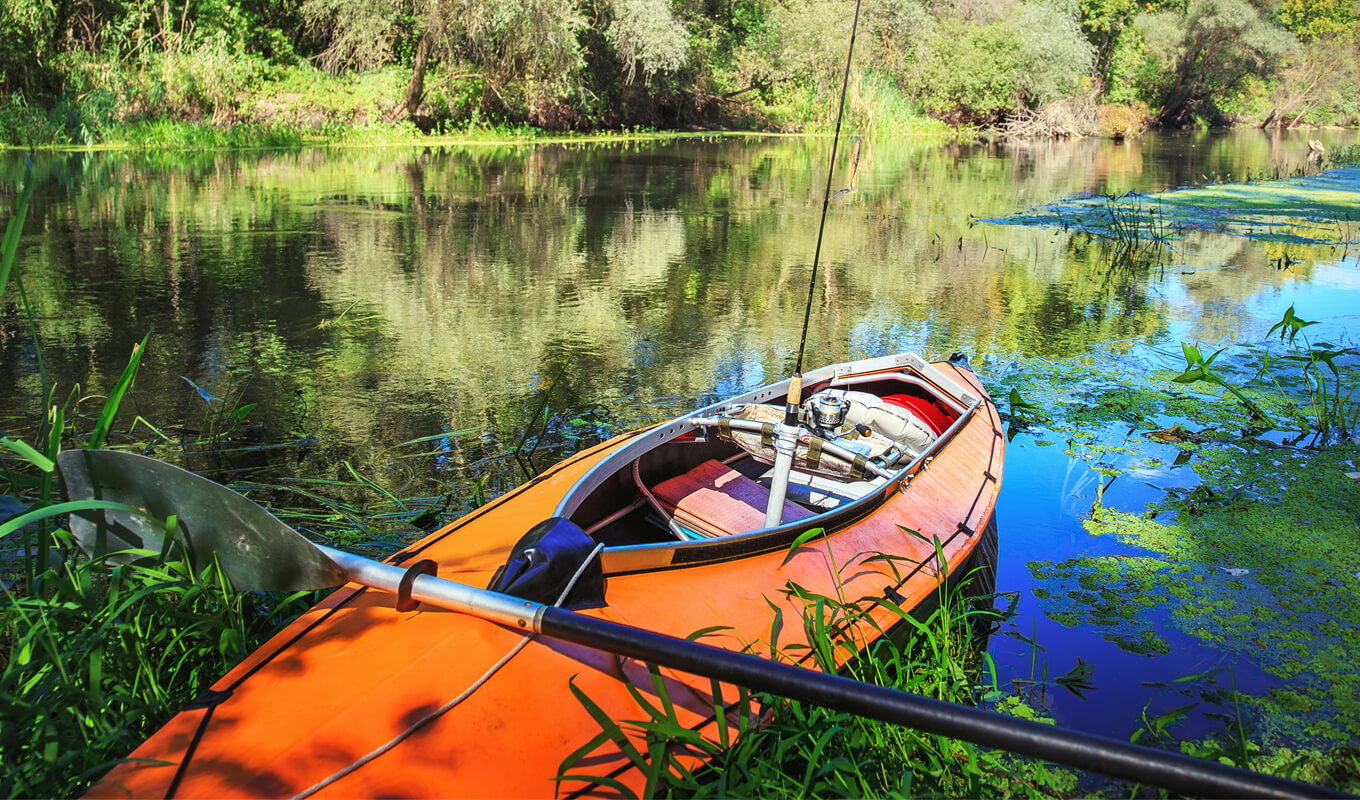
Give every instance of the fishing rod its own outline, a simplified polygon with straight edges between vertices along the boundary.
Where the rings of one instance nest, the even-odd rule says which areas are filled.
[[[776,426],[774,438],[775,459],[769,497],[765,511],[764,527],[773,527],[782,523],[782,515],[791,471],[797,445],[799,408],[802,400],[802,368],[809,327],[811,309],[816,288],[820,254],[826,219],[831,198],[838,144],[843,120],[845,102],[862,0],[856,0],[855,10],[838,106],[823,203],[816,242],[802,328],[794,370],[790,380],[783,423]],[[859,158],[856,150],[856,164]]]
[[[853,57],[861,0],[857,0],[843,78],[831,151],[823,203],[816,242],[801,334],[794,372],[795,379],[801,385],[801,374],[810,319],[810,313],[815,292],[821,245],[830,201],[833,195],[831,189],[833,182],[839,137],[841,131],[845,101],[848,85],[848,79]],[[858,147],[855,160],[858,163]]]

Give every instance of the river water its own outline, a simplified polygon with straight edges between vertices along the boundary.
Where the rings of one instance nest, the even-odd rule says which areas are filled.
[[[33,156],[36,194],[19,248],[19,269],[40,337],[35,344],[11,286],[0,305],[0,429],[30,435],[42,415],[43,371],[59,400],[74,392],[77,426],[88,426],[136,343],[151,336],[115,441],[164,442],[158,451],[200,453],[195,469],[314,507],[312,531],[346,545],[381,553],[421,533],[404,521],[430,506],[447,518],[578,448],[786,374],[797,351],[830,144],[825,138],[697,137],[630,142],[180,154],[77,153]],[[988,223],[1078,194],[1143,193],[1302,166],[1307,137],[1253,132],[1153,135],[1134,140],[975,145],[923,139],[863,140],[853,184],[844,146],[822,250],[806,362],[809,366],[908,349],[937,359],[962,350],[989,381],[1042,362],[1176,363],[1181,339],[1217,343],[1260,339],[1290,303],[1337,334],[1355,330],[1360,293],[1357,252],[1295,247],[1289,269],[1280,269],[1281,246],[1223,236],[1189,236],[1154,269],[1111,270],[1069,230]],[[1094,631],[1057,625],[1034,601],[1034,563],[1112,549],[1082,529],[1098,482],[1088,463],[1023,432],[1010,445],[1000,509],[1000,589],[1020,593],[1013,629],[1021,635],[993,639],[1001,681],[1066,672],[1080,659],[1095,666],[1092,692],[1044,692],[1038,699],[1065,724],[1127,737],[1155,692],[1142,686],[1230,662],[1247,689],[1271,684],[1249,661],[1168,628],[1170,654],[1130,653]],[[25,156],[0,154],[0,192],[10,208]],[[1129,480],[1104,500],[1135,510],[1157,491]],[[1355,142],[1353,132],[1309,133],[1331,147]],[[407,499],[402,510],[384,492]]]

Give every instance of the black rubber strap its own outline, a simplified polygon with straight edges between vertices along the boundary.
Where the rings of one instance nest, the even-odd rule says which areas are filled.
[[[436,575],[437,565],[435,561],[427,559],[423,559],[412,565],[405,573],[399,583],[396,605],[396,610],[400,612],[407,612],[415,610],[421,603],[411,597],[412,584],[418,575]]]
[[[814,466],[818,465],[821,459],[823,448],[823,440],[818,437],[810,437],[806,459],[809,464]]]

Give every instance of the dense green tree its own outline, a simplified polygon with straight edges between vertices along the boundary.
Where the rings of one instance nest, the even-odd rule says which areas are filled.
[[[1360,60],[1357,53],[1355,40],[1337,36],[1324,36],[1307,41],[1282,70],[1270,96],[1270,111],[1257,123],[1261,126],[1295,127],[1319,112],[1326,112],[1322,120],[1332,119],[1355,120],[1360,113]]]
[[[391,116],[415,113],[424,98],[426,73],[432,60],[458,61],[466,59],[478,68],[488,96],[508,105],[516,100],[531,107],[544,98],[558,95],[570,85],[583,62],[575,36],[586,22],[573,3],[550,0],[508,0],[504,3],[479,0],[304,0],[303,13],[311,24],[324,30],[330,43],[321,60],[328,69],[372,68],[398,59],[401,45],[414,46],[411,81]],[[517,96],[511,100],[512,84]]]
[[[621,62],[626,82],[632,84],[640,68],[644,78],[658,72],[669,72],[677,70],[685,64],[688,50],[688,30],[673,16],[668,0],[614,0],[609,15],[610,19],[605,29],[605,37]]]
[[[554,106],[578,89],[587,59],[580,39],[593,29],[612,48],[622,82],[683,66],[687,52],[687,31],[675,18],[666,0],[621,0],[587,5],[565,0],[377,0],[373,2],[350,0],[304,0],[303,12],[313,25],[324,29],[331,43],[322,59],[327,68],[369,68],[398,59],[402,43],[414,46],[411,78],[404,96],[390,115],[415,114],[424,98],[426,74],[433,61],[468,65],[483,81],[482,107],[519,114],[539,123],[561,123]]]
[[[4,44],[0,49],[0,91],[10,93],[33,86],[49,65],[50,54],[55,44],[57,8],[52,0],[0,0],[0,39]]]
[[[956,6],[958,16],[942,21],[937,29],[935,42],[923,75],[923,93],[928,108],[948,119],[964,122],[996,123],[1021,108],[1031,108],[1077,90],[1082,77],[1090,73],[1094,52],[1079,29],[1075,14],[1045,0],[1035,0],[1013,5],[1004,16],[983,22],[977,5]]]
[[[1019,5],[1014,16],[1014,25],[1018,35],[1021,70],[1018,80],[1023,102],[1028,106],[1034,106],[1076,92],[1081,84],[1081,79],[1089,75],[1093,67],[1094,51],[1081,32],[1074,10],[1046,0],[1032,0]]]
[[[1251,0],[1191,0],[1184,15],[1169,10],[1143,15],[1138,21],[1148,49],[1143,71],[1144,90],[1158,110],[1158,122],[1168,126],[1181,126],[1189,123],[1196,114],[1213,114],[1213,99],[1236,91],[1247,77],[1273,74],[1282,68],[1289,57],[1298,51],[1298,41]]]
[[[1019,73],[1022,67],[1019,38],[1011,28],[997,21],[980,24],[961,19],[941,20],[936,32],[936,42],[949,42],[947,47],[934,47],[923,73],[923,95],[927,109],[950,122],[995,123],[1018,107]]]
[[[792,0],[771,5],[764,27],[741,49],[740,68],[751,83],[762,82],[769,85],[812,85],[825,94],[832,86],[839,86],[841,74],[844,68],[853,7],[834,0]]]
[[[1096,50],[1096,71],[1105,83],[1109,83],[1112,62],[1116,49],[1135,18],[1142,9],[1142,4],[1136,0],[1081,0],[1081,27]]]
[[[106,131],[147,119],[310,125],[413,116],[419,123],[501,121],[559,129],[651,125],[670,128],[725,126],[792,129],[827,124],[834,116],[854,5],[852,0],[175,0],[0,0],[0,136],[7,141],[98,141]],[[1164,125],[1237,120],[1283,125],[1346,120],[1360,114],[1355,68],[1360,62],[1360,4],[1355,0],[864,0],[849,94],[851,120],[886,131],[918,123],[924,113],[955,123],[999,125],[1044,115],[1095,117],[1097,101],[1124,106],[1124,116],[1151,113]],[[1080,130],[1083,126],[1044,122],[1039,130]]]
[[[869,35],[861,45],[862,51],[875,69],[898,75],[904,80],[910,80],[914,69],[926,51],[934,35],[935,20],[922,2],[915,0],[870,0],[866,3],[864,29]]]

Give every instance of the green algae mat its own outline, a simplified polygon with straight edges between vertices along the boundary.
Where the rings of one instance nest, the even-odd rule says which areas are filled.
[[[1158,193],[1076,197],[1013,216],[984,221],[1006,224],[1049,227],[1083,231],[1098,238],[1115,240],[1135,245],[1172,241],[1192,232],[1215,232],[1266,242],[1335,245],[1360,244],[1360,167],[1341,167],[1318,175],[1177,189]]]
[[[1167,634],[1173,630],[1225,655],[1225,663],[1244,658],[1271,677],[1275,686],[1255,695],[1233,692],[1256,737],[1272,747],[1297,746],[1328,750],[1360,743],[1360,541],[1360,446],[1353,437],[1360,409],[1346,405],[1351,427],[1320,442],[1307,410],[1312,396],[1286,346],[1230,347],[1215,366],[1271,418],[1269,427],[1230,392],[1206,383],[1175,384],[1171,352],[1134,365],[1132,359],[1015,362],[994,396],[1013,396],[1009,424],[1041,445],[1063,447],[1105,480],[1150,482],[1159,498],[1138,509],[1105,507],[1099,489],[1080,523],[1089,534],[1106,540],[1098,554],[1028,564],[1041,610],[1064,627],[1088,627],[1126,651],[1152,656],[1170,652]],[[1343,385],[1360,386],[1360,367],[1354,358],[1337,364]]]

